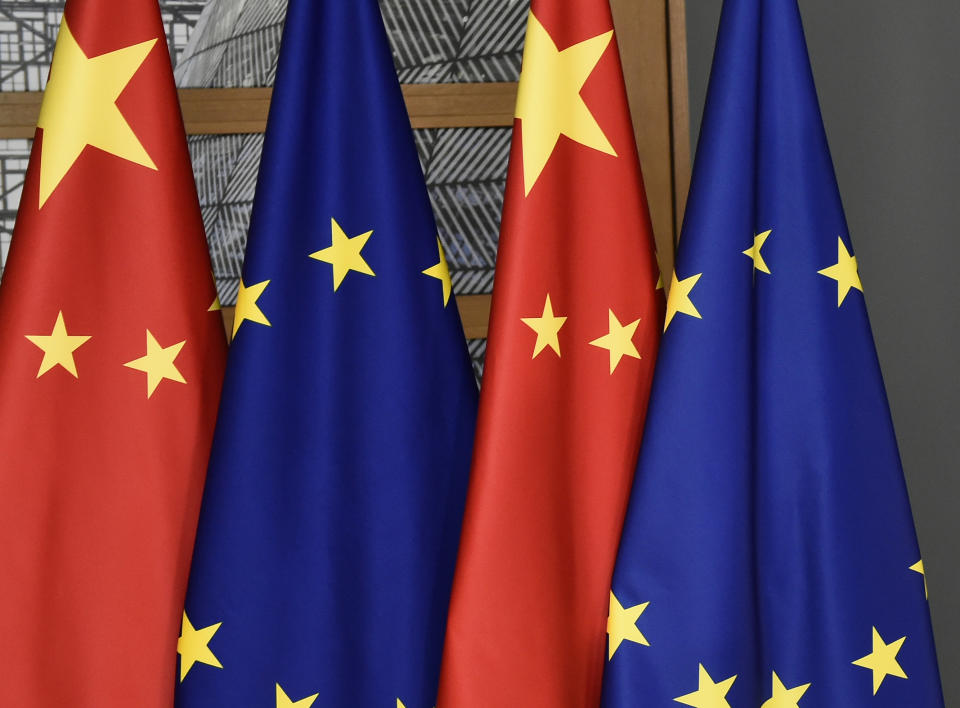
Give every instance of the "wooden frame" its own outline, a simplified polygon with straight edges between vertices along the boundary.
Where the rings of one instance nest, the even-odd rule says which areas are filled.
[[[690,145],[684,0],[611,0],[617,35],[661,267],[667,284],[673,269],[674,246],[678,238],[690,177]],[[464,83],[456,84],[403,85],[403,91],[413,128],[513,126],[517,85],[513,83]],[[264,132],[272,92],[271,88],[235,88],[231,89],[180,89],[179,94],[187,134],[224,134]],[[0,93],[0,138],[31,138],[34,134],[42,96],[40,92]],[[467,338],[486,337],[490,305],[490,295],[458,296],[457,301]],[[229,331],[233,316],[232,308],[224,308],[224,318]]]
[[[461,83],[444,84],[403,85],[403,91],[413,128],[512,126],[517,87],[516,83]],[[224,89],[180,89],[178,93],[187,133],[191,135],[251,133],[264,132],[273,88],[228,88]],[[0,138],[33,138],[42,99],[42,92],[0,93]]]

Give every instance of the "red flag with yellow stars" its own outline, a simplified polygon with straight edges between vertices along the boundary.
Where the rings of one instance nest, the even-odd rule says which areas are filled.
[[[599,703],[612,569],[637,456],[662,321],[662,309],[651,229],[608,0],[533,0],[528,25],[502,227],[488,349],[468,503],[446,637],[439,702],[445,708],[475,708],[504,705],[584,708]]]
[[[168,708],[172,705],[176,651],[186,579],[221,382],[226,347],[165,37],[156,0],[69,0],[61,24],[0,297],[0,634],[0,706],[96,708]]]

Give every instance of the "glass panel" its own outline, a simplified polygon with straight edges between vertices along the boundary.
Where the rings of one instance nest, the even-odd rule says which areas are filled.
[[[0,0],[0,91],[41,91],[45,86],[63,8],[64,0]],[[168,38],[168,46],[175,64],[187,46],[190,34],[207,4],[206,0],[161,0],[160,4]]]
[[[0,140],[0,273],[6,260],[21,192],[30,152],[32,140]]]
[[[272,85],[276,69],[276,64],[286,7],[286,0],[210,0],[175,71],[178,85],[184,87],[247,87]]]
[[[380,0],[400,80],[405,83],[516,81],[519,75],[528,0]],[[178,64],[177,78],[179,86],[214,87],[270,86],[273,82],[287,0],[211,0]]]
[[[467,339],[468,350],[470,355],[475,376],[478,382],[482,381],[487,345],[487,339]]]
[[[381,0],[381,7],[393,49],[395,62],[401,81],[405,83],[426,83],[512,81],[518,80],[529,0]]]

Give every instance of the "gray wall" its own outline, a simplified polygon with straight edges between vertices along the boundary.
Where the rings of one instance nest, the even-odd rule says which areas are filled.
[[[960,474],[960,41],[960,2],[956,0],[800,0],[801,7],[824,118],[860,270],[897,431],[925,563],[947,706],[960,706],[960,512],[957,508]],[[694,145],[699,129],[721,4],[720,0],[687,0],[691,112]]]

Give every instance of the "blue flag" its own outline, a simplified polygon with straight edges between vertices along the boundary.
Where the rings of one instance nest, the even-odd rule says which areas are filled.
[[[433,708],[445,623],[469,468],[478,393],[377,0],[290,0],[234,326],[234,336],[203,504],[179,646],[178,705],[184,708],[219,706],[347,706]]]
[[[865,308],[863,294],[823,128],[796,0],[725,0],[687,215],[680,244],[640,461],[612,585],[604,701],[606,708],[683,705],[705,708],[935,708],[943,705],[926,600],[923,572],[887,402]]]

